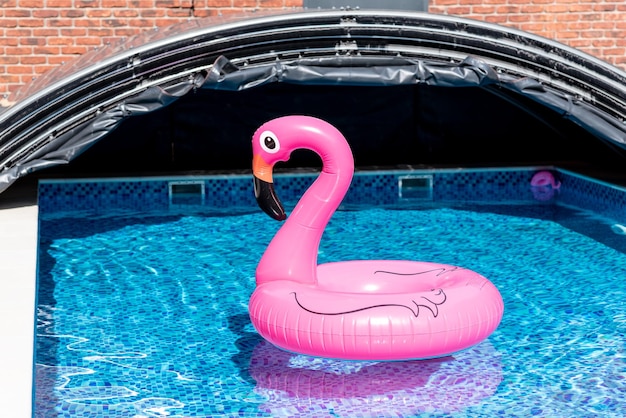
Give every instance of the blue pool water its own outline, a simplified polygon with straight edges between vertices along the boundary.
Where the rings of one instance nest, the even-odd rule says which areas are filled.
[[[465,417],[528,416],[560,417],[581,416],[626,417],[626,305],[626,253],[623,246],[626,237],[613,233],[608,223],[596,221],[588,212],[542,202],[464,204],[458,201],[438,204],[367,207],[352,205],[334,215],[323,236],[319,262],[353,259],[409,259],[461,265],[487,276],[501,291],[505,305],[504,321],[487,341],[454,356],[424,361],[394,362],[350,362],[315,358],[283,352],[263,342],[251,326],[247,314],[247,301],[254,288],[254,268],[269,241],[280,225],[253,207],[233,213],[215,210],[124,212],[119,214],[59,213],[41,216],[35,389],[36,417],[178,417],[203,416],[386,417],[452,416]]]

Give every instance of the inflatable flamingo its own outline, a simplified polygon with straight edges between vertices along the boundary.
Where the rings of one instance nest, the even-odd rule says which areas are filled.
[[[447,355],[469,347],[487,338],[499,325],[503,312],[503,301],[496,287],[484,277],[472,271],[455,266],[415,261],[364,260],[317,264],[318,247],[325,227],[349,188],[354,170],[352,153],[343,135],[331,125],[319,119],[303,116],[287,116],[270,121],[259,128],[253,137],[253,172],[256,198],[261,208],[276,220],[287,219],[269,245],[259,263],[256,273],[257,286],[250,299],[249,308],[252,323],[260,334],[271,343],[286,350],[304,354],[332,358],[362,360],[392,360],[429,358]],[[310,149],[321,156],[323,166],[320,175],[302,197],[288,218],[273,189],[272,172],[274,163],[288,160],[292,151],[301,148]]]
[[[561,183],[558,181],[556,179],[552,173],[544,170],[545,171],[540,171],[534,174],[531,180],[531,187],[550,187],[555,190],[560,188]]]
[[[539,201],[548,201],[555,197],[555,191],[559,190],[561,184],[550,171],[543,170],[534,174],[531,180],[531,191],[535,199]]]

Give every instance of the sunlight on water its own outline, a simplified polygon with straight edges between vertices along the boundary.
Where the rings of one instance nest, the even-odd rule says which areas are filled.
[[[150,216],[43,219],[41,225],[36,374],[36,416],[145,417],[221,416],[400,417],[440,415],[453,416],[588,416],[621,417],[626,415],[626,352],[623,341],[626,330],[626,255],[554,222],[529,216],[446,207],[417,210],[372,209],[338,212],[327,227],[320,249],[319,262],[355,259],[408,259],[452,264],[470,268],[489,278],[500,289],[506,306],[502,324],[486,342],[447,358],[406,362],[347,362],[314,358],[281,351],[262,341],[250,325],[246,303],[254,288],[254,270],[261,255],[279,225],[259,213],[228,216],[154,214]]]

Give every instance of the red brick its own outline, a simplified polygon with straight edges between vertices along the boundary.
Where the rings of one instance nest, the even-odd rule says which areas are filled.
[[[547,32],[546,24],[544,23],[521,23],[519,26],[520,29],[528,32],[536,34],[540,34],[542,36],[546,36],[546,30]]]
[[[573,40],[568,40],[566,43],[571,46],[575,48],[582,48],[589,45],[589,40],[581,39],[571,39]]]
[[[42,10],[36,9],[38,10],[33,10],[32,15],[33,17],[38,18],[46,19],[51,18],[55,18],[59,16],[59,14],[58,10],[52,9],[40,9]]]
[[[114,29],[114,35],[117,37],[129,37],[137,34],[138,30],[134,28],[130,28],[125,26],[123,27]]]
[[[562,41],[567,40],[568,40],[579,37],[577,33],[569,31],[562,31],[556,33],[555,36]]]
[[[194,11],[194,17],[199,18],[205,18],[209,17],[214,16],[218,13],[213,9],[200,9],[195,8]]]
[[[56,67],[56,65],[39,65],[35,67],[35,73],[38,75],[40,75]]]
[[[4,65],[17,64],[19,63],[19,57],[15,56],[4,54],[0,55],[0,65]]]
[[[74,7],[79,8],[97,8],[101,6],[100,1],[98,0],[75,0]]]
[[[87,35],[90,36],[96,36],[101,38],[103,37],[110,36],[113,34],[113,30],[109,28],[89,28],[87,31]]]
[[[576,22],[568,23],[566,27],[570,30],[576,31],[587,30],[591,29],[592,26],[590,22],[580,22]]]
[[[125,0],[102,0],[102,3],[101,8],[106,8],[127,7],[127,1]]]
[[[508,15],[508,21],[514,23],[530,22],[531,20],[531,16],[527,14],[511,14],[513,15]]]
[[[595,39],[600,38],[603,36],[603,32],[602,31],[598,31],[593,30],[589,31],[584,31],[580,32],[580,36],[583,38],[593,38]]]
[[[71,60],[74,57],[68,57],[64,55],[57,55],[48,57],[48,63],[55,67],[63,64],[67,61]]]
[[[31,17],[31,12],[30,10],[22,9],[8,9],[4,11],[4,17],[11,18],[15,18],[22,19]],[[21,24],[21,19],[20,22]]]
[[[501,14],[519,14],[521,11],[521,7],[513,5],[506,5],[504,6],[497,6],[496,9],[496,13]],[[530,16],[528,16],[529,18],[530,20]]]
[[[72,37],[68,35],[69,36],[65,36],[57,37],[58,36],[53,37],[49,37],[47,40],[48,45],[73,45],[74,41]]]
[[[33,30],[28,28],[23,28],[9,29],[9,28],[5,30],[5,33],[8,38],[12,38],[17,39],[24,37],[28,37],[32,36]]]
[[[172,9],[168,10],[167,15],[168,17],[177,18],[183,19],[191,17],[193,12],[191,9]]]
[[[143,9],[154,9],[155,7],[155,0],[128,0],[128,7],[132,8]]]
[[[106,20],[107,19],[102,19],[102,20],[93,18],[95,19],[74,19],[72,20],[73,26],[77,27],[86,28],[100,27],[102,22]]]
[[[468,6],[454,6],[448,8],[448,14],[453,15],[466,15],[470,13],[472,9]]]
[[[85,16],[85,12],[83,10],[77,9],[65,9],[60,11],[60,16],[63,18],[69,18],[74,19],[81,18]]]
[[[5,74],[1,74],[1,71],[0,74],[0,85],[5,84],[10,84],[19,82],[20,78],[16,76],[6,74],[6,68],[5,66],[4,71]]]
[[[507,22],[507,18],[506,16],[496,15],[489,15],[491,16],[486,16],[485,21],[490,22],[488,23],[502,24],[502,25],[506,23]]]
[[[456,5],[460,4],[460,0],[436,0],[438,1],[434,2],[438,6],[452,5]],[[210,0],[209,4],[213,3]]]
[[[60,31],[61,35],[69,41],[71,40],[73,45],[73,38],[81,36],[85,36],[87,34],[87,30],[84,28],[68,28],[66,29],[61,29]]]
[[[570,5],[569,10],[571,12],[577,12],[588,13],[592,11],[590,6],[585,4],[574,4]]]
[[[603,19],[602,14],[596,13],[585,13],[581,14],[581,20],[594,21],[600,21]]]
[[[191,0],[155,0],[155,7],[158,8],[162,7],[167,8],[189,8],[194,7],[193,1]]]
[[[150,28],[154,27],[154,25],[155,21],[151,19],[144,19],[138,18],[140,19],[132,19],[128,21],[128,26],[133,27],[137,27]],[[171,23],[175,23],[178,21],[174,21]],[[164,25],[157,25],[160,26],[166,26]]]
[[[109,9],[86,9],[85,12],[85,17],[90,18],[104,18],[112,16],[112,11]]]
[[[52,8],[69,8],[73,7],[72,0],[46,0],[46,3],[47,7]]]
[[[30,56],[21,57],[20,60],[20,64],[23,65],[37,65],[44,64],[47,62],[45,57],[41,56],[34,55],[30,55]]]
[[[137,10],[133,9],[118,9],[113,11],[113,16],[117,18],[121,17],[124,18],[134,18],[139,16],[139,12]]]
[[[76,45],[78,46],[70,46],[62,47],[61,52],[62,54],[69,55],[81,55],[88,51],[90,49],[84,46],[80,46]]]
[[[127,21],[124,19],[117,19],[113,18],[111,19],[103,19],[102,18],[101,23],[103,27],[123,27],[127,26]]]
[[[595,47],[600,47],[604,48],[604,53],[608,52],[607,48],[609,47],[613,47],[615,45],[615,41],[611,39],[594,39],[591,44]]]
[[[167,18],[157,18],[159,19],[154,19],[154,24],[158,27],[165,27],[181,23],[181,19]]]
[[[18,4],[20,8],[34,8],[32,9],[40,8],[44,8],[45,6],[45,1],[43,0],[18,0]],[[1,4],[3,2],[0,2],[0,6]]]
[[[48,27],[72,27],[73,23],[71,19],[48,19],[46,22]]]
[[[615,27],[615,23],[610,21],[608,21],[602,20],[604,21],[600,21],[592,22],[591,25],[593,29],[611,30]],[[588,23],[590,22],[585,22]]]
[[[249,8],[254,7],[258,4],[256,4],[256,0],[233,0],[232,6],[235,8]]]
[[[46,46],[44,47],[37,47],[33,48],[33,54],[42,55],[58,55],[60,52],[60,47]]]
[[[527,13],[531,14],[542,13],[544,10],[544,6],[540,5],[525,4],[520,6],[520,12],[523,13]]]
[[[14,28],[18,26],[18,20],[16,19],[4,19],[0,18],[0,28]]]
[[[602,12],[606,12],[615,11],[618,7],[614,4],[609,4],[603,3],[605,4],[594,4],[592,8],[593,11]]]
[[[208,0],[207,3],[207,7],[210,8],[232,7],[232,0]],[[459,0],[454,0],[455,4]]]
[[[491,14],[495,13],[496,7],[494,6],[485,6],[479,5],[481,6],[475,5],[477,6],[472,6],[471,13],[476,14]]]
[[[165,16],[165,12],[164,10],[156,9],[148,9],[146,10],[141,10],[140,12],[140,16],[144,18],[154,18],[163,17]]]
[[[577,22],[581,20],[581,13],[562,13],[564,14],[559,14],[553,15],[554,20],[555,20],[559,22]]]
[[[17,37],[3,36],[1,37],[0,38],[0,46],[16,46],[20,43]]]
[[[603,52],[609,55],[618,56],[626,56],[626,48],[605,48]]]
[[[28,65],[19,64],[17,65],[12,65],[6,66],[6,73],[9,74],[21,75],[28,74],[33,74],[34,70],[32,66]]]
[[[76,45],[78,46],[82,45],[87,46],[96,46],[101,44],[100,38],[96,37],[88,36],[84,37],[80,37],[76,39]]]
[[[32,46],[37,45],[44,45],[46,44],[46,40],[45,38],[37,37],[26,37],[20,39],[19,42],[20,45],[28,45]]]

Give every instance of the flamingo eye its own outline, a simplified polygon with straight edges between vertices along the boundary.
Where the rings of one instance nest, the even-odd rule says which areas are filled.
[[[272,154],[278,152],[280,148],[280,144],[277,137],[273,132],[269,131],[264,131],[260,136],[260,144],[262,149],[266,152]]]

